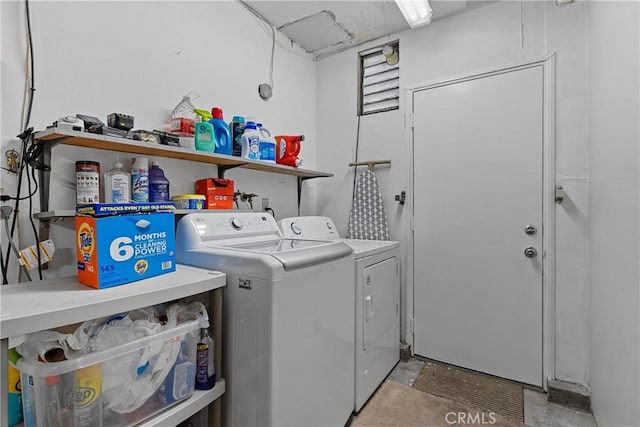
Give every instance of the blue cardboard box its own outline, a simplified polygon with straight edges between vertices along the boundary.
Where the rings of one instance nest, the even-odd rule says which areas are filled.
[[[91,205],[78,206],[76,213],[76,239],[78,279],[80,283],[99,289],[111,287],[175,271],[175,226],[173,204],[169,203],[147,203],[149,204]]]

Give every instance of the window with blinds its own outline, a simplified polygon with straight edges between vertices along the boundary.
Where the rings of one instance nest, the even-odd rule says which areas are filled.
[[[394,65],[389,65],[383,53],[383,46],[360,53],[360,83],[359,106],[359,114],[363,115],[392,110],[399,108],[399,87],[400,65],[399,61]],[[399,55],[399,43],[389,43]]]

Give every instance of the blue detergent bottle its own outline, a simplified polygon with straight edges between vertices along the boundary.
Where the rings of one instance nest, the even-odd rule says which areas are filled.
[[[195,363],[190,360],[186,353],[186,341],[182,340],[180,344],[180,349],[174,365],[168,373],[164,381],[159,388],[159,398],[162,403],[167,404],[171,404],[190,396],[195,388],[195,379],[196,367]]]
[[[213,118],[208,121],[213,126],[215,143],[214,153],[232,155],[232,136],[228,124],[224,121],[222,108],[212,108],[211,113]]]
[[[259,149],[259,160],[268,162],[276,163],[276,142],[268,129],[264,128],[261,123],[257,123],[257,127],[260,134]]]

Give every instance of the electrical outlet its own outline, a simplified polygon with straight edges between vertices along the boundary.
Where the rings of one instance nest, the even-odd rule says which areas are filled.
[[[263,211],[269,208],[269,198],[262,198],[262,209]]]

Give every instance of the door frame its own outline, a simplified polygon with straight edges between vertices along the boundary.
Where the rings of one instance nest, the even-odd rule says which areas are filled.
[[[542,361],[543,389],[547,392],[547,380],[555,378],[555,289],[556,285],[555,264],[555,159],[556,155],[555,96],[555,52],[540,59],[491,68],[409,86],[404,91],[405,103],[405,140],[408,145],[408,205],[410,212],[406,253],[406,280],[407,288],[405,321],[406,327],[406,341],[411,347],[411,353],[414,354],[414,205],[413,119],[413,106],[414,94],[420,91],[534,67],[542,67],[543,75],[543,185],[543,223],[541,228],[542,244]]]

